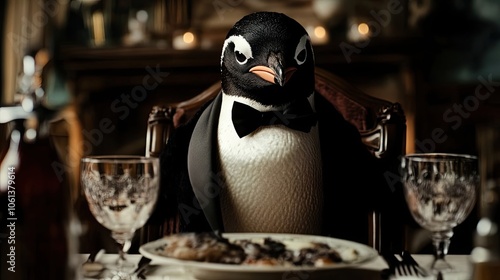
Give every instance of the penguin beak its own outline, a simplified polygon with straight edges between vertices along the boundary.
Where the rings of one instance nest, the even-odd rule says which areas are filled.
[[[293,67],[288,67],[283,72],[283,66],[277,65],[272,68],[263,65],[259,65],[250,69],[249,72],[255,74],[264,80],[274,84],[278,84],[283,87],[290,79],[297,68]]]

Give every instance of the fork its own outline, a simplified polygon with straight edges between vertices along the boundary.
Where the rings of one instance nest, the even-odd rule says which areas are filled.
[[[382,254],[383,257],[389,265],[390,275],[393,275],[397,277],[406,276],[422,277],[422,278],[427,276],[427,274],[416,262],[407,251],[400,254],[402,260],[400,260],[393,254]]]
[[[404,275],[405,271],[403,270],[403,266],[401,261],[394,256],[395,255],[391,253],[387,253],[382,255],[385,261],[388,263],[389,267],[389,275],[387,275],[387,278],[388,280],[390,275],[399,276]]]
[[[139,262],[136,269],[135,269],[134,273],[138,279],[146,279],[145,275],[144,274],[146,271],[148,266],[151,261],[152,260],[143,256],[139,261]]]
[[[402,259],[402,264],[407,267],[405,269],[411,273],[406,275],[411,275],[423,277],[427,277],[428,275],[427,271],[420,266],[414,259],[408,251],[403,251],[400,255]]]

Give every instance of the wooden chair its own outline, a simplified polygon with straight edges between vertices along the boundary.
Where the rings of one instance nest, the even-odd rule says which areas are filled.
[[[326,98],[341,114],[344,118],[358,129],[363,143],[370,152],[385,169],[390,176],[398,173],[399,160],[405,149],[406,121],[401,105],[370,96],[333,74],[317,67],[315,71],[316,79],[315,90]],[[146,144],[146,156],[158,157],[175,128],[189,119],[203,104],[212,99],[221,91],[220,81],[193,98],[179,103],[156,106],[152,109],[149,117]],[[393,251],[402,249],[402,241],[403,231],[398,220],[399,216],[391,213],[372,212],[368,218],[370,231],[368,244],[380,251]],[[178,232],[179,223],[177,213],[169,213],[171,219],[156,227],[150,226],[146,227],[147,231],[143,238],[143,242],[163,235]],[[401,197],[394,186],[389,186],[394,188],[394,197]]]

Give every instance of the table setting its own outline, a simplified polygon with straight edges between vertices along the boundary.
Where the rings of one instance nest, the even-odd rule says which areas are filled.
[[[414,275],[402,275],[400,276],[390,275],[389,266],[382,256],[376,256],[375,258],[351,268],[344,268],[336,270],[329,279],[365,279],[369,280],[396,279],[439,279],[430,275],[426,277]],[[140,276],[134,275],[132,279],[149,279],[153,280],[157,279],[168,280],[197,280],[192,275],[181,266],[171,265],[166,265],[156,261],[151,261]],[[441,279],[471,279],[472,269],[472,265],[470,262],[470,256],[466,255],[449,255],[447,258],[448,262],[454,266],[462,268],[462,272],[451,275],[446,275]],[[310,279],[304,272],[293,272],[283,273],[278,279]],[[416,254],[412,256],[418,264],[424,266],[430,264],[433,258],[433,255],[426,255]],[[116,258],[117,254],[102,254],[96,261],[103,265],[113,262]],[[129,254],[128,259],[132,262],[138,264],[142,257],[140,254]],[[88,275],[88,272],[82,272],[83,279],[87,280],[100,279],[98,275]],[[86,262],[89,254],[81,254],[80,259],[82,264]]]
[[[81,178],[84,192],[91,211],[97,221],[110,230],[113,238],[119,246],[118,254],[108,253],[101,250],[88,254],[80,254],[83,279],[262,279],[470,279],[472,274],[472,263],[469,255],[446,255],[454,227],[463,221],[474,204],[478,180],[476,157],[468,155],[446,154],[411,154],[402,159],[402,175],[405,197],[414,219],[423,227],[431,232],[435,253],[431,255],[411,254],[407,251],[381,254],[369,246],[352,241],[317,235],[274,233],[179,233],[142,244],[139,249],[139,254],[126,255],[134,233],[145,224],[157,202],[159,189],[159,159],[138,156],[99,156],[83,158]],[[258,253],[250,253],[258,248]]]

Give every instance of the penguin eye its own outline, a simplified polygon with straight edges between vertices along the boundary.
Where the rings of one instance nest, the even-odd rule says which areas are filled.
[[[299,65],[303,63],[304,62],[305,62],[307,56],[306,54],[306,50],[304,49],[302,49],[298,54],[295,59],[296,59],[296,60]]]
[[[295,55],[295,57],[294,57],[298,65],[301,65],[306,61],[307,57],[307,51],[306,47],[308,40],[309,40],[307,35],[304,35],[300,40],[296,48]]]
[[[225,40],[223,47],[221,58],[221,66],[222,64],[224,59],[224,55],[227,47],[231,44],[235,45],[234,46],[234,50],[233,50],[235,55],[236,61],[241,65],[245,64],[249,59],[253,58],[252,53],[252,49],[249,43],[243,36],[239,35],[233,35],[231,36]]]
[[[235,57],[238,63],[242,65],[246,63],[248,60],[248,59],[244,54],[239,51],[235,50]]]

